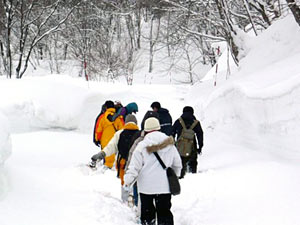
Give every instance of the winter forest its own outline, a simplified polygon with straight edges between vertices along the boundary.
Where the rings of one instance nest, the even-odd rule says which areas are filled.
[[[132,74],[138,69],[142,50],[142,42],[146,42],[148,60],[147,65],[149,74],[153,71],[153,59],[163,51],[167,50],[167,58],[162,72],[166,74],[173,70],[183,70],[186,77],[184,81],[192,84],[204,74],[197,73],[194,68],[200,65],[214,66],[218,52],[215,48],[214,42],[225,41],[236,64],[243,58],[243,46],[238,37],[240,30],[247,32],[251,30],[257,35],[268,27],[290,9],[299,25],[300,24],[299,7],[294,0],[246,0],[209,0],[199,1],[195,0],[181,1],[160,0],[134,1],[111,1],[73,1],[62,0],[48,1],[32,0],[28,1],[20,0],[2,0],[0,4],[0,43],[1,61],[0,74],[9,78],[23,78],[29,65],[35,68],[40,66],[42,60],[47,60],[49,70],[53,73],[61,73],[63,63],[72,60],[79,66],[78,76],[87,76],[92,80],[112,80],[124,75],[129,85],[132,81]],[[185,66],[176,64],[181,57],[185,59]],[[144,23],[149,27],[146,29],[141,28]]]
[[[300,225],[300,138],[300,0],[0,0],[0,225],[114,225],[119,224],[128,225],[141,224],[139,209],[123,202],[121,197],[121,183],[115,168],[107,169],[99,162],[94,170],[88,167],[92,156],[100,152],[101,148],[93,143],[94,124],[103,104],[108,100],[120,102],[124,105],[135,102],[139,108],[136,112],[137,126],[141,130],[143,117],[153,102],[158,101],[171,115],[173,123],[183,115],[185,106],[193,108],[195,117],[201,124],[203,131],[203,145],[201,153],[197,154],[197,166],[195,174],[188,170],[184,178],[180,179],[181,193],[171,198],[174,225]]]

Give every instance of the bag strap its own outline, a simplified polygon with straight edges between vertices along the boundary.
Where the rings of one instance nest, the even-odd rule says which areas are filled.
[[[164,163],[160,157],[157,152],[154,152],[154,154],[163,168],[164,169],[166,169],[166,167]]]

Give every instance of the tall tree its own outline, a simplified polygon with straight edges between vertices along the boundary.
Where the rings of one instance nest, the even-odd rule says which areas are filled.
[[[290,9],[292,12],[296,21],[300,27],[300,4],[299,0],[297,5],[296,0],[286,0]]]

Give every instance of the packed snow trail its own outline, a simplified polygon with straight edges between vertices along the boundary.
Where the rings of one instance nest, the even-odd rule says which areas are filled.
[[[24,134],[19,134],[13,135],[13,149],[14,153],[7,163],[6,169],[9,173],[10,183],[12,189],[0,204],[7,207],[1,207],[0,214],[1,225],[34,225],[42,224],[46,225],[71,224],[125,224],[134,224],[135,220],[135,216],[131,209],[121,203],[119,196],[120,183],[115,175],[115,171],[106,171],[106,175],[100,174],[88,175],[82,172],[82,168],[78,165],[89,161],[92,151],[90,135],[79,134],[72,132],[65,132],[44,131]]]
[[[100,171],[88,173],[80,166],[88,162],[92,154],[99,150],[93,145],[90,135],[68,131],[41,131],[12,135],[13,154],[6,164],[5,168],[11,189],[0,203],[0,219],[1,225],[63,225],[67,224],[80,225],[86,224],[97,225],[123,224],[127,225],[136,224],[135,213],[120,201],[120,180],[116,178],[116,171],[107,170],[104,174]],[[300,169],[297,164],[287,164],[284,160],[253,149],[249,146],[236,145],[226,133],[216,135],[213,131],[206,131],[206,146],[199,160],[198,174],[189,174],[181,181],[182,189],[181,195],[172,198],[172,209],[176,225],[197,225],[201,224],[212,225],[225,224],[236,225],[244,224],[248,225],[283,224],[294,225],[300,218],[297,211],[300,205],[300,197],[298,193],[300,186],[298,179]]]

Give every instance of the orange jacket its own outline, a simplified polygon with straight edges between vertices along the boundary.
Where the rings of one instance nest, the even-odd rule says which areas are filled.
[[[100,116],[97,122],[95,132],[95,139],[96,141],[100,141],[101,147],[102,149],[106,146],[117,130],[119,130],[123,128],[124,127],[124,123],[122,119],[120,118],[115,118],[117,119],[113,122],[112,122],[107,118],[110,114],[112,117],[115,113],[115,109],[113,108],[108,108],[105,112],[105,113]]]

